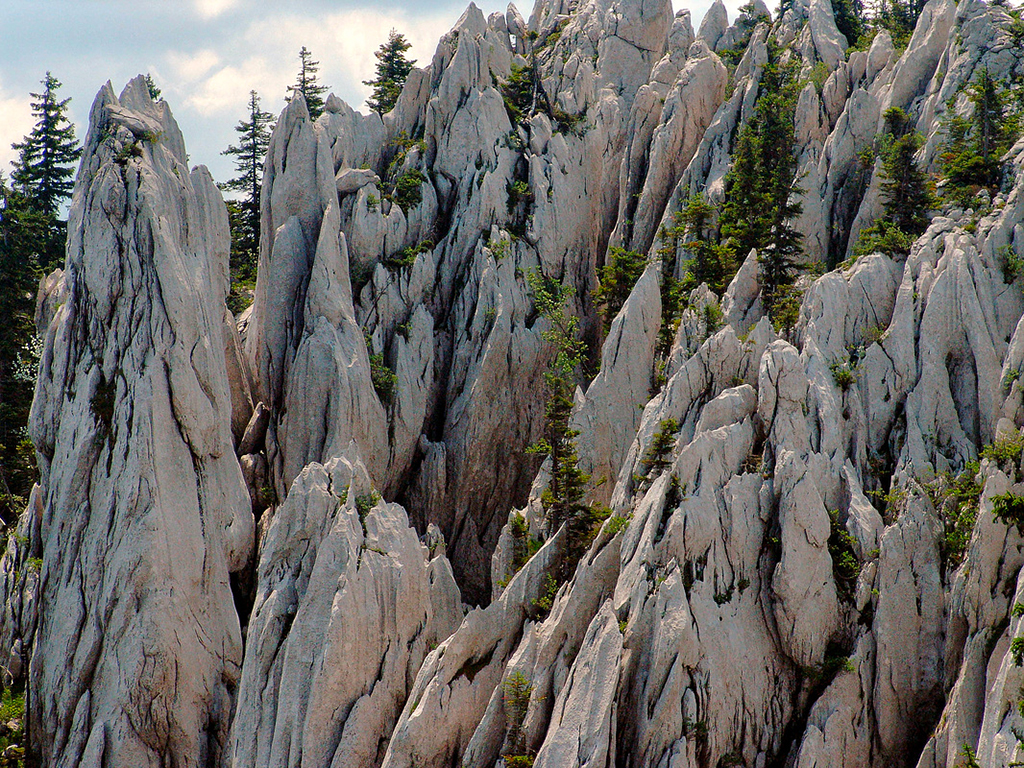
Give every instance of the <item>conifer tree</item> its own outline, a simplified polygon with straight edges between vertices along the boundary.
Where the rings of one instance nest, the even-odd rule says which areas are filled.
[[[966,91],[973,110],[968,118],[953,113],[946,122],[947,138],[940,159],[944,176],[960,191],[963,203],[973,196],[973,190],[965,189],[974,185],[994,188],[1001,182],[1001,157],[1016,141],[1020,128],[1020,116],[1010,110],[1006,93],[992,77],[988,68],[984,66]]]
[[[415,63],[406,58],[406,51],[412,46],[402,34],[392,28],[387,42],[381,45],[374,55],[377,59],[376,76],[373,80],[363,81],[364,85],[371,86],[373,91],[367,103],[371,110],[382,115],[392,110],[401,94],[402,88]]]
[[[34,335],[34,295],[40,269],[40,254],[45,254],[52,235],[53,216],[40,211],[21,193],[9,187],[6,180],[0,175],[0,314],[5,320],[0,326],[0,520],[11,523],[22,510],[35,477],[34,452],[25,432],[34,389],[36,357],[32,342]]]
[[[882,163],[883,177],[881,183],[881,192],[886,219],[903,232],[916,237],[927,228],[928,222],[927,212],[933,203],[928,177],[918,166],[914,157],[923,142],[921,135],[916,132],[909,132],[895,140],[883,156]]]
[[[566,578],[589,544],[589,536],[598,519],[596,508],[583,502],[589,475],[580,469],[575,440],[579,432],[569,427],[575,384],[575,374],[582,362],[585,344],[577,338],[578,318],[567,311],[566,305],[573,292],[572,288],[563,286],[537,272],[530,272],[527,277],[534,294],[535,304],[539,312],[550,324],[542,337],[554,346],[556,353],[549,369],[544,375],[548,391],[548,400],[545,406],[545,422],[542,440],[531,448],[531,452],[547,454],[551,457],[551,474],[548,487],[541,496],[549,532],[553,534],[565,523],[567,530],[567,557],[561,575]]]
[[[233,276],[248,281],[255,278],[260,236],[260,204],[264,159],[269,146],[274,120],[273,115],[260,109],[260,98],[256,91],[251,91],[248,106],[248,120],[240,121],[234,129],[239,136],[239,143],[228,147],[222,154],[235,157],[235,168],[239,175],[221,185],[222,189],[241,193],[242,198],[229,207],[232,233],[231,267]]]
[[[295,85],[288,86],[286,101],[290,102],[293,96],[298,93],[302,93],[311,119],[315,121],[323,112],[325,107],[324,96],[329,90],[328,86],[320,85],[317,79],[317,73],[319,69],[319,61],[313,61],[311,52],[304,45],[299,51],[300,68]]]
[[[768,47],[768,61],[764,66],[755,111],[747,125],[741,130],[733,154],[733,165],[726,177],[726,197],[721,216],[721,236],[742,259],[753,249],[757,250],[764,308],[777,324],[782,324],[780,310],[790,312],[792,307],[781,302],[789,296],[800,267],[801,235],[791,224],[802,208],[793,199],[800,190],[797,184],[797,161],[794,155],[796,101],[800,87],[795,66],[781,63],[781,50],[771,41]]]
[[[832,0],[832,5],[836,26],[846,39],[849,46],[855,46],[865,31],[862,2],[861,0]]]
[[[892,255],[904,255],[908,253],[913,242],[928,226],[927,212],[934,203],[929,177],[916,165],[915,154],[923,142],[923,137],[913,129],[911,119],[902,108],[892,107],[884,115],[884,132],[875,140],[882,163],[880,185],[884,216],[863,231],[854,250],[856,256],[878,251]]]
[[[715,209],[702,194],[697,194],[690,198],[680,214],[679,219],[687,239],[684,246],[691,255],[690,271],[696,284],[706,283],[712,291],[722,294],[735,273],[735,260],[730,246],[713,242],[713,221]]]
[[[156,84],[150,73],[146,73],[145,78],[146,84],[148,89],[150,98],[154,101],[161,100],[162,98],[162,91]]]
[[[66,114],[69,99],[60,100],[56,93],[62,84],[48,71],[42,81],[43,92],[29,94],[36,100],[31,103],[32,113],[38,120],[29,135],[21,142],[11,146],[20,152],[12,175],[13,187],[32,202],[41,212],[55,216],[64,200],[70,197],[73,188],[74,166],[82,154],[76,138],[74,126],[68,120]]]
[[[643,254],[633,251],[628,251],[620,247],[612,247],[609,252],[607,263],[598,270],[599,284],[592,294],[596,304],[601,311],[604,319],[604,331],[608,331],[615,317],[624,305],[637,281],[643,273],[647,265],[647,259]]]

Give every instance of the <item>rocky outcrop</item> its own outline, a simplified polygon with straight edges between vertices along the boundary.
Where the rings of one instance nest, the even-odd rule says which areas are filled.
[[[136,78],[118,98],[107,84],[96,98],[71,210],[65,280],[67,299],[50,322],[30,427],[40,460],[40,489],[28,514],[39,532],[32,545],[42,556],[33,603],[44,607],[35,623],[29,674],[29,723],[43,763],[56,766],[157,766],[173,759],[182,765],[209,765],[224,758],[242,660],[241,631],[229,581],[231,574],[247,566],[253,549],[253,517],[232,444],[232,400],[222,329],[227,314],[228,224],[224,205],[206,169],[187,170],[183,140],[165,102],[151,102],[144,78]],[[23,606],[21,632],[32,632]]]
[[[295,481],[286,501],[275,513],[263,541],[245,659],[233,727],[230,764],[242,766],[380,765],[386,741],[380,736],[391,732],[426,653],[454,631],[463,617],[458,592],[439,536],[429,549],[419,541],[401,507],[380,501],[358,457],[334,458],[327,467],[309,464]]]
[[[5,685],[28,674],[32,734],[44,765],[495,766],[532,758],[536,766],[957,766],[975,752],[979,765],[1007,766],[1021,757],[1021,532],[1004,510],[1024,493],[1019,447],[1024,419],[1024,303],[1011,258],[1024,250],[1024,141],[1006,155],[1001,189],[937,209],[908,254],[850,257],[859,233],[882,213],[880,162],[865,162],[889,107],[900,106],[927,137],[917,161],[935,171],[950,110],[970,110],[964,88],[982,67],[1007,81],[1024,73],[1011,14],[993,5],[930,0],[904,52],[882,31],[865,51],[847,51],[829,2],[794,0],[779,20],[730,24],[718,1],[694,34],[689,15],[660,0],[540,0],[530,18],[467,9],[424,69],[414,70],[391,114],[362,116],[333,96],[316,122],[298,98],[281,115],[267,159],[257,300],[236,325],[225,310],[227,233],[225,211],[205,170],[185,171],[183,142],[164,103],[153,104],[138,79],[118,99],[108,87],[98,97],[72,211],[67,265],[41,283],[38,322],[49,327],[32,422],[42,477],[0,563]],[[796,327],[776,329],[763,310],[759,253],[737,254],[740,268],[721,299],[706,286],[678,287],[692,257],[678,236],[677,215],[695,192],[721,203],[737,137],[752,117],[773,46],[801,72],[794,127],[804,254],[822,269],[802,276]],[[608,509],[593,531],[549,530],[551,465],[525,450],[542,432],[552,327],[533,297],[540,279],[558,285],[588,347],[570,417],[588,500]],[[645,253],[649,262],[607,329],[591,300],[598,269],[617,246]],[[531,104],[509,104],[512,73],[531,82]]]

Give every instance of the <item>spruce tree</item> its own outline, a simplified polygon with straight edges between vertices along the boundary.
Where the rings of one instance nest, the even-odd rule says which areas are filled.
[[[313,61],[311,52],[304,45],[299,51],[300,68],[295,85],[288,86],[286,101],[290,102],[293,96],[298,93],[302,93],[311,119],[315,121],[323,112],[325,107],[324,96],[328,91],[330,87],[318,84],[317,75],[319,68],[319,61]]]
[[[222,154],[235,157],[235,168],[239,175],[221,185],[222,189],[241,193],[242,198],[229,207],[232,233],[231,268],[232,276],[246,282],[255,278],[260,236],[260,202],[264,159],[269,146],[274,120],[273,115],[260,109],[260,98],[256,91],[251,91],[248,106],[248,120],[240,121],[234,129],[239,136],[238,144],[229,146]]]
[[[793,151],[795,139],[795,108],[800,86],[795,66],[781,63],[781,50],[771,41],[768,47],[768,61],[764,66],[754,114],[740,132],[733,154],[733,164],[726,178],[726,197],[721,216],[721,236],[742,259],[753,249],[757,249],[764,307],[777,326],[786,326],[792,316],[792,290],[800,266],[801,234],[791,225],[802,209],[793,199],[800,192],[797,182],[797,161]]]
[[[1001,158],[1017,139],[1020,127],[1020,116],[1009,109],[1007,94],[998,81],[994,80],[988,68],[984,66],[966,90],[972,107],[969,117],[963,117],[953,112],[946,122],[947,138],[940,157],[943,173],[954,188],[955,196],[967,203],[975,192],[970,186],[997,187],[1002,177]]]
[[[45,253],[51,238],[53,217],[40,211],[21,193],[9,187],[6,180],[0,174],[0,315],[5,318],[0,327],[0,520],[10,524],[23,509],[35,477],[34,452],[25,430],[32,399],[36,372],[37,352],[33,345],[34,329],[35,290],[40,270],[40,255]]]
[[[74,166],[82,154],[75,136],[75,128],[65,116],[70,99],[61,100],[56,96],[61,83],[48,71],[42,81],[43,92],[29,94],[36,100],[31,103],[32,113],[38,119],[30,134],[21,142],[11,146],[20,152],[12,175],[13,187],[32,202],[41,212],[55,216],[64,200],[70,197],[73,188]]]
[[[548,531],[552,535],[564,524],[567,530],[567,556],[561,568],[562,581],[567,578],[589,544],[590,536],[598,520],[596,508],[583,502],[589,475],[580,468],[575,439],[580,433],[569,426],[575,387],[575,375],[583,360],[585,345],[577,336],[579,323],[578,318],[569,312],[566,305],[574,293],[571,287],[563,286],[537,272],[530,272],[527,276],[538,312],[549,321],[549,329],[543,333],[544,340],[552,344],[556,354],[544,377],[548,392],[548,400],[545,406],[545,422],[542,440],[531,448],[531,452],[547,454],[551,457],[551,474],[549,484],[542,497]]]
[[[381,45],[375,53],[377,59],[376,76],[372,81],[362,81],[364,85],[371,86],[373,91],[367,103],[371,110],[382,115],[392,110],[401,94],[402,88],[416,61],[406,59],[406,51],[412,46],[402,34],[392,28],[387,42]]]
[[[832,5],[836,26],[846,39],[849,46],[855,46],[865,31],[865,27],[863,15],[863,9],[861,0],[832,0]]]
[[[162,98],[162,91],[156,84],[150,73],[146,73],[145,78],[146,84],[148,89],[150,98],[154,101],[161,100]]]
[[[863,231],[853,253],[858,256],[878,251],[894,256],[908,254],[912,243],[927,227],[929,221],[927,213],[934,203],[929,177],[916,164],[915,155],[923,142],[923,137],[913,129],[911,120],[904,110],[895,107],[887,110],[884,116],[884,132],[875,140],[881,160],[881,192],[884,216]]]
[[[679,220],[683,228],[686,239],[684,246],[691,256],[690,271],[695,284],[706,283],[713,292],[722,295],[735,273],[735,261],[731,246],[713,242],[713,222],[715,209],[702,194],[698,194],[691,197],[679,215]]]
[[[915,155],[924,140],[918,132],[910,132],[895,140],[883,156],[882,163],[883,177],[881,181],[881,192],[886,219],[903,232],[915,237],[924,232],[928,224],[927,212],[933,201],[927,174],[920,169],[915,160]]]

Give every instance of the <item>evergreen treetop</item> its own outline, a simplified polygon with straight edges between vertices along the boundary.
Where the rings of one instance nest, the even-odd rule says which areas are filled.
[[[329,90],[328,86],[320,85],[317,79],[317,74],[320,62],[312,60],[312,54],[304,45],[299,51],[300,68],[295,85],[287,87],[288,95],[285,101],[290,102],[296,93],[301,93],[305,101],[311,119],[315,120],[323,113],[325,106],[324,96]]]
[[[56,96],[61,83],[48,71],[42,81],[44,87],[41,93],[30,93],[35,100],[31,103],[32,113],[38,120],[29,135],[22,142],[11,145],[20,152],[12,175],[13,187],[44,213],[55,216],[64,200],[70,197],[73,189],[74,166],[82,152],[75,137],[75,128],[65,116],[70,99],[61,100]]]
[[[145,79],[150,98],[154,101],[161,100],[162,98],[162,91],[156,84],[150,73],[146,73]]]
[[[966,89],[971,111],[968,116],[961,116],[952,110],[945,126],[948,135],[940,159],[943,174],[948,180],[962,203],[966,201],[976,192],[970,188],[982,186],[992,188],[999,185],[1002,177],[1001,158],[1016,140],[1020,132],[1020,115],[1012,110],[1008,95],[1001,83],[993,78],[989,69],[984,66]]]
[[[412,46],[402,34],[392,29],[387,40],[374,54],[377,59],[376,76],[373,80],[363,81],[364,85],[371,86],[373,91],[367,103],[371,110],[382,115],[393,109],[401,93],[403,85],[416,62],[406,59],[406,51]]]
[[[927,227],[929,221],[927,213],[934,203],[930,179],[918,166],[914,158],[923,141],[923,137],[913,129],[912,121],[904,110],[896,107],[887,110],[884,116],[884,132],[875,140],[881,160],[881,192],[884,216],[863,231],[854,249],[855,256],[878,251],[894,256],[907,254],[913,242]]]
[[[723,241],[742,259],[754,248],[758,253],[763,304],[773,321],[780,322],[777,307],[790,293],[800,267],[801,236],[791,223],[801,212],[801,206],[793,200],[800,190],[797,183],[797,159],[794,154],[796,101],[801,87],[795,62],[782,63],[780,47],[770,41],[768,47],[768,61],[764,66],[754,113],[740,132],[733,153],[733,164],[726,178],[726,193],[720,221]]]
[[[234,157],[237,176],[222,184],[221,189],[242,193],[238,201],[230,201],[228,206],[232,237],[230,265],[233,279],[249,282],[255,279],[261,228],[261,195],[264,161],[270,142],[275,116],[260,109],[260,98],[256,91],[250,91],[248,106],[248,119],[239,122],[234,129],[239,136],[238,144],[229,146],[222,154]],[[241,308],[233,305],[232,310]]]

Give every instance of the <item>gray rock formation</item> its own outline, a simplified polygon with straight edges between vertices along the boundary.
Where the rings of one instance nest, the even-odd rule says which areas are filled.
[[[541,0],[527,20],[513,7],[487,18],[471,4],[386,116],[360,115],[334,96],[315,123],[298,98],[280,116],[267,161],[256,304],[234,323],[225,308],[228,220],[205,170],[186,171],[183,141],[167,110],[135,79],[118,99],[107,86],[98,97],[72,209],[67,265],[41,282],[36,323],[49,329],[31,424],[42,478],[0,562],[4,684],[27,677],[34,744],[45,766],[505,767],[526,756],[537,766],[954,768],[976,752],[978,765],[1006,767],[1024,758],[1021,688],[1024,537],[995,511],[1023,496],[1024,296],[1007,258],[1024,252],[1024,140],[1003,157],[1005,183],[965,204],[941,202],[907,256],[851,256],[859,233],[882,213],[880,163],[864,163],[889,107],[903,107],[926,138],[917,162],[937,172],[949,113],[969,114],[965,87],[983,67],[1007,82],[1024,75],[1013,14],[973,0],[930,0],[903,52],[881,31],[866,51],[847,51],[829,2],[795,0],[779,20],[732,27],[717,1],[694,34],[690,18],[663,0]],[[691,194],[722,202],[736,138],[754,113],[772,40],[802,72],[794,122],[805,255],[824,270],[800,277],[801,307],[795,328],[776,331],[763,309],[758,251],[747,252],[723,297],[690,283],[681,297],[665,290],[693,256],[671,231]],[[551,324],[534,306],[531,272],[562,284],[589,349],[570,417],[589,500],[609,507],[577,563],[565,561],[579,532],[549,530],[544,508],[553,465],[525,451],[542,433]],[[606,332],[591,300],[599,269],[616,246],[641,252],[649,261]],[[535,73],[535,98],[516,117],[502,88],[513,71]]]
[[[228,226],[224,205],[206,169],[187,171],[183,140],[165,102],[151,102],[144,79],[136,78],[118,98],[108,84],[97,95],[71,210],[64,282],[67,299],[50,322],[30,427],[40,460],[40,488],[30,507],[33,549],[42,555],[38,585],[28,585],[33,605],[23,606],[16,631],[31,639],[29,722],[44,764],[56,766],[158,766],[172,759],[181,765],[211,765],[224,757],[242,659],[241,634],[228,577],[249,565],[255,537],[250,503],[232,447],[232,401],[223,330],[226,315]]]

